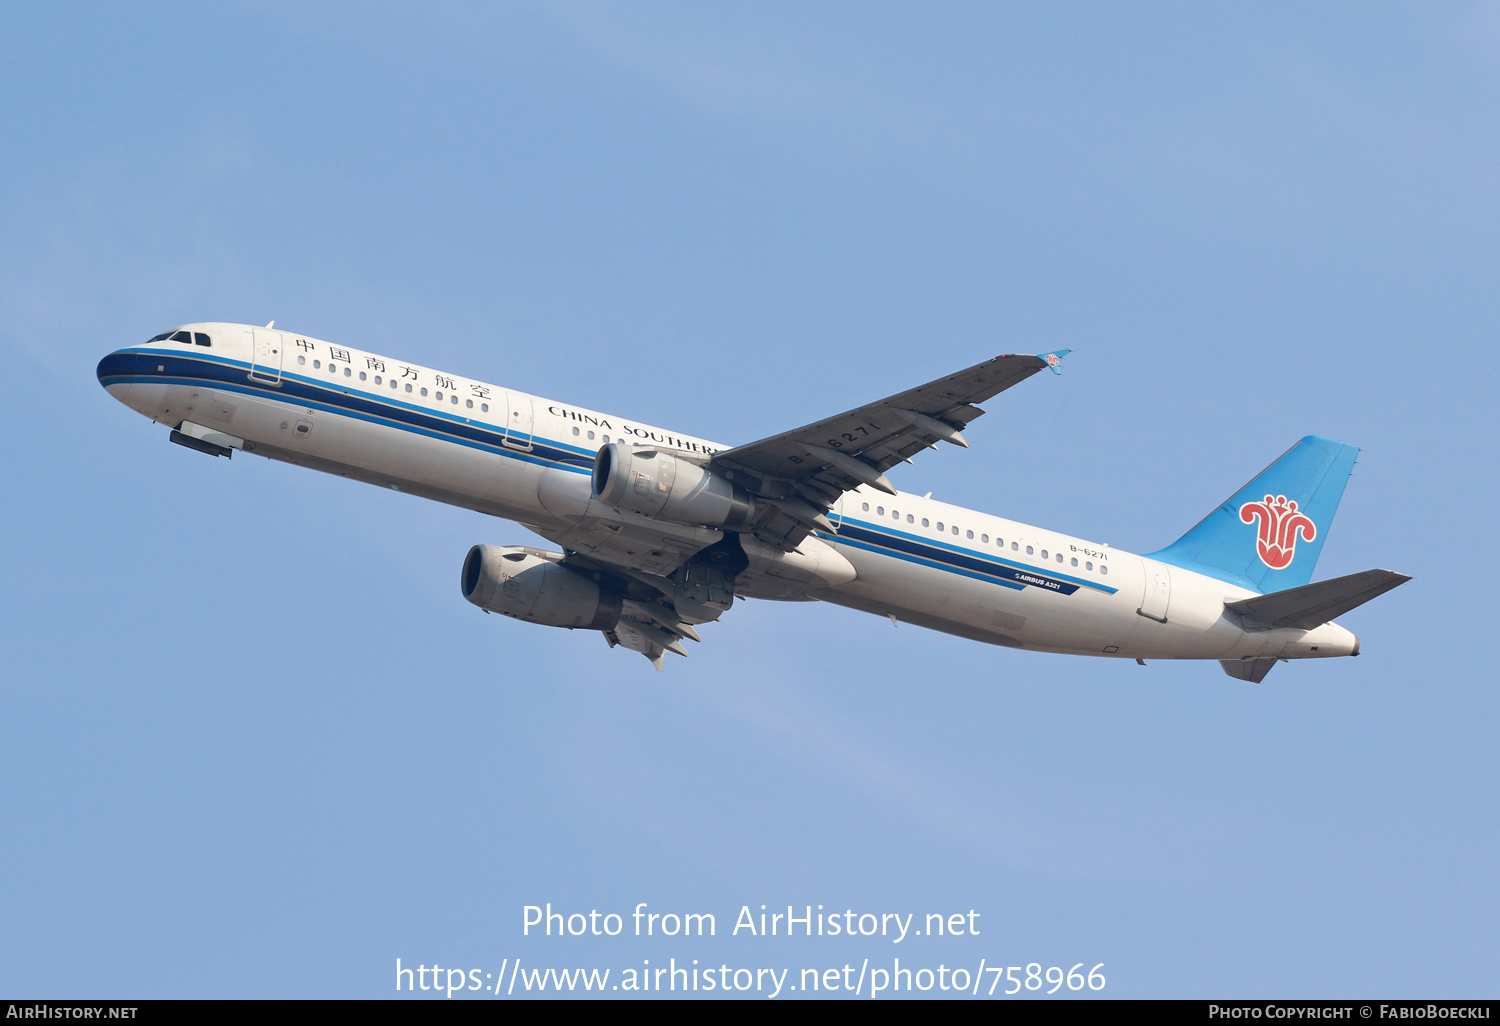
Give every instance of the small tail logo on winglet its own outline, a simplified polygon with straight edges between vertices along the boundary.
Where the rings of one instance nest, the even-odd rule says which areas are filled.
[[[1038,355],[1052,371],[1055,374],[1061,374],[1061,360],[1069,354],[1072,350],[1064,349]]]
[[[1317,528],[1313,521],[1298,510],[1298,502],[1287,500],[1284,495],[1268,495],[1261,501],[1244,503],[1239,510],[1240,519],[1247,525],[1258,520],[1257,554],[1264,564],[1274,570],[1284,569],[1292,563],[1299,534],[1306,542],[1312,542],[1317,536]]]

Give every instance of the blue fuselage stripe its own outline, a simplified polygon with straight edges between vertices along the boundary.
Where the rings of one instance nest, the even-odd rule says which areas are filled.
[[[959,547],[933,542],[899,531],[893,531],[886,527],[845,519],[836,537],[840,540],[863,543],[863,547],[874,547],[880,550],[917,558],[928,563],[967,572],[969,576],[980,575],[1011,587],[1033,586],[1069,596],[1083,586],[1112,595],[1116,589],[1097,583],[1052,573]]]
[[[841,533],[835,535],[819,534],[822,538],[833,544],[844,545],[902,561],[1002,586],[1014,590],[1024,590],[1025,585],[990,574],[966,569],[929,558],[903,552],[885,545],[873,543]]]

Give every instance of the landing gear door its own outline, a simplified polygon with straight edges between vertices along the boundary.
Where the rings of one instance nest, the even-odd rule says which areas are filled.
[[[532,400],[530,396],[507,391],[507,412],[504,441],[505,446],[521,450],[530,451],[533,445],[533,421]]]
[[[1170,569],[1165,565],[1149,559],[1143,559],[1144,567],[1145,585],[1143,597],[1138,613],[1143,616],[1162,623],[1167,623],[1171,589]]]
[[[251,369],[249,375],[252,380],[279,385],[281,378],[282,358],[285,347],[282,332],[259,328],[253,328],[252,353]]]

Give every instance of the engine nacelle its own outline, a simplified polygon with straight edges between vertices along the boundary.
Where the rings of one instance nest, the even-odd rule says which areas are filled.
[[[516,546],[476,545],[469,551],[462,572],[461,586],[464,597],[480,608],[529,622],[558,627],[608,630],[618,622],[622,605],[621,596],[602,590],[599,583],[554,561],[562,556]]]
[[[593,469],[592,494],[610,507],[680,524],[699,525],[731,530],[748,525],[755,517],[755,498],[720,476],[695,464],[653,449],[637,449],[619,442],[610,442],[598,451]]]

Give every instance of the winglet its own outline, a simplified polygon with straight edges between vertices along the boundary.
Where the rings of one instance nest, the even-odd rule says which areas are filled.
[[[1060,365],[1062,360],[1071,352],[1070,348],[1037,355],[1044,360],[1054,374],[1061,374],[1061,369]]]

